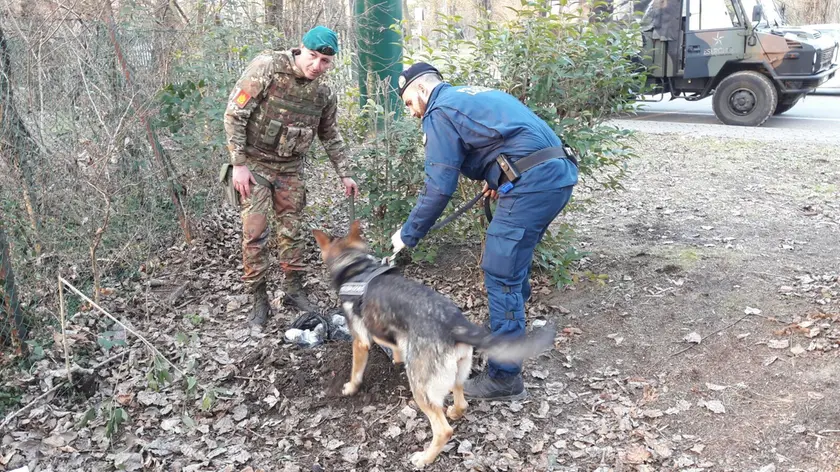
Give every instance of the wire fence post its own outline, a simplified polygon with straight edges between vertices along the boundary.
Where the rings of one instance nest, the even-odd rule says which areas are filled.
[[[28,335],[28,328],[24,314],[18,298],[8,243],[4,229],[0,226],[0,311],[2,311],[2,324],[0,324],[0,346],[14,346],[19,354],[26,350],[25,342]]]

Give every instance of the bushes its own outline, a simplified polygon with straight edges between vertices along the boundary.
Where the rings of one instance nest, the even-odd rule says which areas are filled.
[[[581,11],[551,15],[545,8],[525,3],[512,19],[502,23],[486,20],[467,26],[468,34],[464,34],[461,18],[441,16],[434,38],[405,36],[405,43],[416,46],[406,54],[414,60],[430,62],[440,69],[446,81],[454,85],[478,85],[501,89],[517,97],[548,123],[563,140],[579,152],[582,184],[605,189],[617,189],[625,171],[624,163],[632,155],[627,132],[604,124],[608,118],[631,107],[632,99],[626,91],[640,89],[644,82],[629,60],[636,51],[637,32],[632,25],[609,24],[602,16],[584,17]],[[372,117],[376,110],[370,108],[367,120],[387,120],[384,131],[363,143],[358,163],[374,211],[368,214],[379,251],[386,251],[390,235],[407,217],[422,182],[422,150],[416,140],[420,135],[416,119],[388,115]],[[583,256],[569,247],[571,229],[565,228],[560,235],[549,235],[537,250],[536,265],[549,271],[557,284],[568,283],[568,265]],[[477,211],[446,228],[449,234],[475,241],[482,240],[484,222]],[[450,206],[460,205],[480,190],[481,184],[462,179],[458,193]],[[438,236],[420,245],[421,254],[433,252]]]
[[[27,101],[24,93],[14,100],[42,155],[17,164],[4,160],[0,209],[8,218],[12,252],[32,269],[41,242],[50,268],[20,273],[41,275],[56,267],[79,267],[81,278],[89,277],[85,264],[91,239],[102,238],[97,257],[111,260],[102,272],[116,275],[120,267],[131,268],[137,260],[180,236],[160,164],[153,158],[146,129],[139,123],[137,110],[151,118],[168,156],[166,163],[191,216],[200,216],[206,205],[218,203],[220,192],[212,185],[218,164],[227,158],[222,118],[228,94],[248,61],[264,48],[290,46],[298,40],[284,42],[275,28],[219,20],[176,29],[151,29],[146,25],[121,24],[119,42],[132,70],[132,83],[126,83],[105,25],[94,22],[84,31],[82,63],[62,60],[78,42],[68,25],[52,46],[61,53],[43,55],[11,40],[9,49],[27,54],[12,54],[16,84],[35,83],[45,96]],[[606,118],[629,107],[625,91],[639,88],[643,81],[626,58],[634,53],[635,30],[584,20],[580,13],[547,14],[545,9],[525,3],[509,22],[481,20],[465,29],[459,17],[441,17],[435,39],[405,36],[409,58],[434,62],[450,83],[490,86],[511,92],[544,118],[563,139],[581,152],[583,183],[615,189],[624,173],[623,163],[631,153],[625,133],[603,124]],[[354,147],[362,188],[369,200],[359,205],[359,217],[368,219],[375,249],[386,253],[390,235],[406,218],[422,186],[424,158],[418,122],[372,103],[359,110],[351,40],[346,40],[338,67],[328,78],[342,98],[340,121],[345,135]],[[438,242],[449,237],[480,242],[485,224],[475,211],[426,239],[414,256],[431,258]],[[478,192],[482,184],[463,181],[451,205],[458,205]],[[31,202],[13,190],[18,182],[27,182]],[[145,16],[139,13],[122,17],[129,23]],[[48,66],[50,75],[36,74],[40,66]],[[107,217],[109,226],[99,231]]]
[[[631,25],[607,23],[604,17],[595,17],[603,21],[585,21],[582,12],[550,14],[547,9],[523,2],[523,8],[517,11],[514,19],[502,24],[485,20],[473,27],[474,39],[461,39],[460,17],[442,17],[441,26],[437,31],[440,37],[434,46],[428,38],[418,38],[421,49],[411,55],[416,59],[431,62],[438,66],[447,81],[454,85],[471,84],[501,89],[517,97],[550,125],[557,134],[581,153],[581,172],[587,176],[612,172],[612,179],[603,182],[605,187],[614,189],[623,172],[623,162],[629,149],[625,142],[626,133],[604,125],[604,121],[616,113],[629,110],[633,103],[627,91],[641,89],[645,78],[635,71],[629,57],[636,53],[638,31]]]
[[[562,139],[580,152],[582,184],[605,189],[617,189],[624,172],[624,161],[632,155],[627,133],[603,123],[612,115],[627,110],[632,104],[627,91],[640,89],[644,81],[628,59],[636,52],[637,31],[631,26],[603,22],[604,17],[585,16],[579,11],[551,15],[545,8],[525,2],[509,21],[496,22],[485,19],[464,28],[462,18],[441,16],[434,38],[404,36],[408,58],[435,63],[449,83],[487,86],[510,92],[543,118]],[[337,69],[328,76],[341,98],[340,121],[344,135],[354,148],[356,169],[365,198],[359,203],[357,216],[369,222],[368,234],[374,249],[384,255],[390,248],[390,235],[405,221],[423,185],[423,150],[418,121],[387,108],[383,83],[368,88],[378,92],[360,109],[350,44],[345,44]],[[172,71],[177,78],[160,92],[159,124],[172,132],[171,137],[186,154],[180,157],[181,165],[206,166],[225,155],[222,116],[228,91],[247,62],[260,50],[278,41],[269,30],[244,29],[217,25],[209,29],[206,39],[186,49],[192,53],[177,58]],[[582,255],[569,247],[572,228],[564,228],[558,235],[550,235],[537,250],[536,266],[548,269],[556,283],[568,282],[568,266]],[[478,212],[472,212],[426,240],[411,254],[420,259],[432,259],[440,242],[446,240],[481,241],[486,223]],[[478,192],[482,184],[463,180],[451,205],[458,206]],[[234,34],[248,33],[248,38],[233,40]],[[323,159],[319,145],[312,148]]]
[[[178,167],[205,169],[212,176],[227,156],[223,117],[229,94],[248,62],[260,52],[271,47],[281,41],[274,28],[261,28],[252,24],[248,28],[232,25],[220,24],[207,26],[197,34],[173,58],[171,80],[162,87],[157,96],[158,112],[155,123],[167,131],[179,150]]]

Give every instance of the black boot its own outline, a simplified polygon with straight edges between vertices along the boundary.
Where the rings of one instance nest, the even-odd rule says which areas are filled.
[[[523,400],[528,396],[524,386],[521,374],[496,378],[490,377],[487,372],[484,372],[466,381],[464,385],[464,393],[466,398],[492,401],[495,400]]]
[[[250,327],[262,328],[265,324],[266,320],[270,313],[270,305],[265,282],[263,282],[254,287],[253,294],[254,300],[251,315],[248,322]]]
[[[283,301],[285,305],[293,307],[305,312],[310,312],[317,311],[317,308],[309,302],[306,291],[303,286],[303,271],[291,271],[286,273],[284,288],[285,295]]]

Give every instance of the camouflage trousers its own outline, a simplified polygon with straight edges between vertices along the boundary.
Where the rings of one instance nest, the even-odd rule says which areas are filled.
[[[306,194],[302,176],[298,174],[273,173],[262,170],[256,170],[262,176],[274,184],[275,191],[258,184],[251,184],[251,196],[241,201],[241,216],[243,224],[243,263],[244,269],[243,282],[249,291],[259,284],[265,281],[270,262],[269,251],[269,241],[272,226],[276,233],[275,238],[281,268],[286,273],[305,269],[302,258],[305,245],[305,231],[302,212],[305,206]],[[270,225],[272,214],[275,218],[274,225]]]

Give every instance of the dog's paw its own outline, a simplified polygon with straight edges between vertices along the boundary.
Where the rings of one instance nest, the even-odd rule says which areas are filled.
[[[446,411],[446,415],[449,419],[453,420],[457,420],[461,418],[463,416],[464,412],[463,410],[458,410],[454,405],[450,405],[447,409]]]
[[[417,452],[412,455],[410,459],[411,462],[416,468],[421,469],[423,468],[431,462],[426,456],[425,450],[420,452]]]
[[[352,382],[348,382],[346,383],[345,383],[342,390],[342,394],[345,396],[350,396],[355,394],[358,390],[359,386],[356,384]]]

